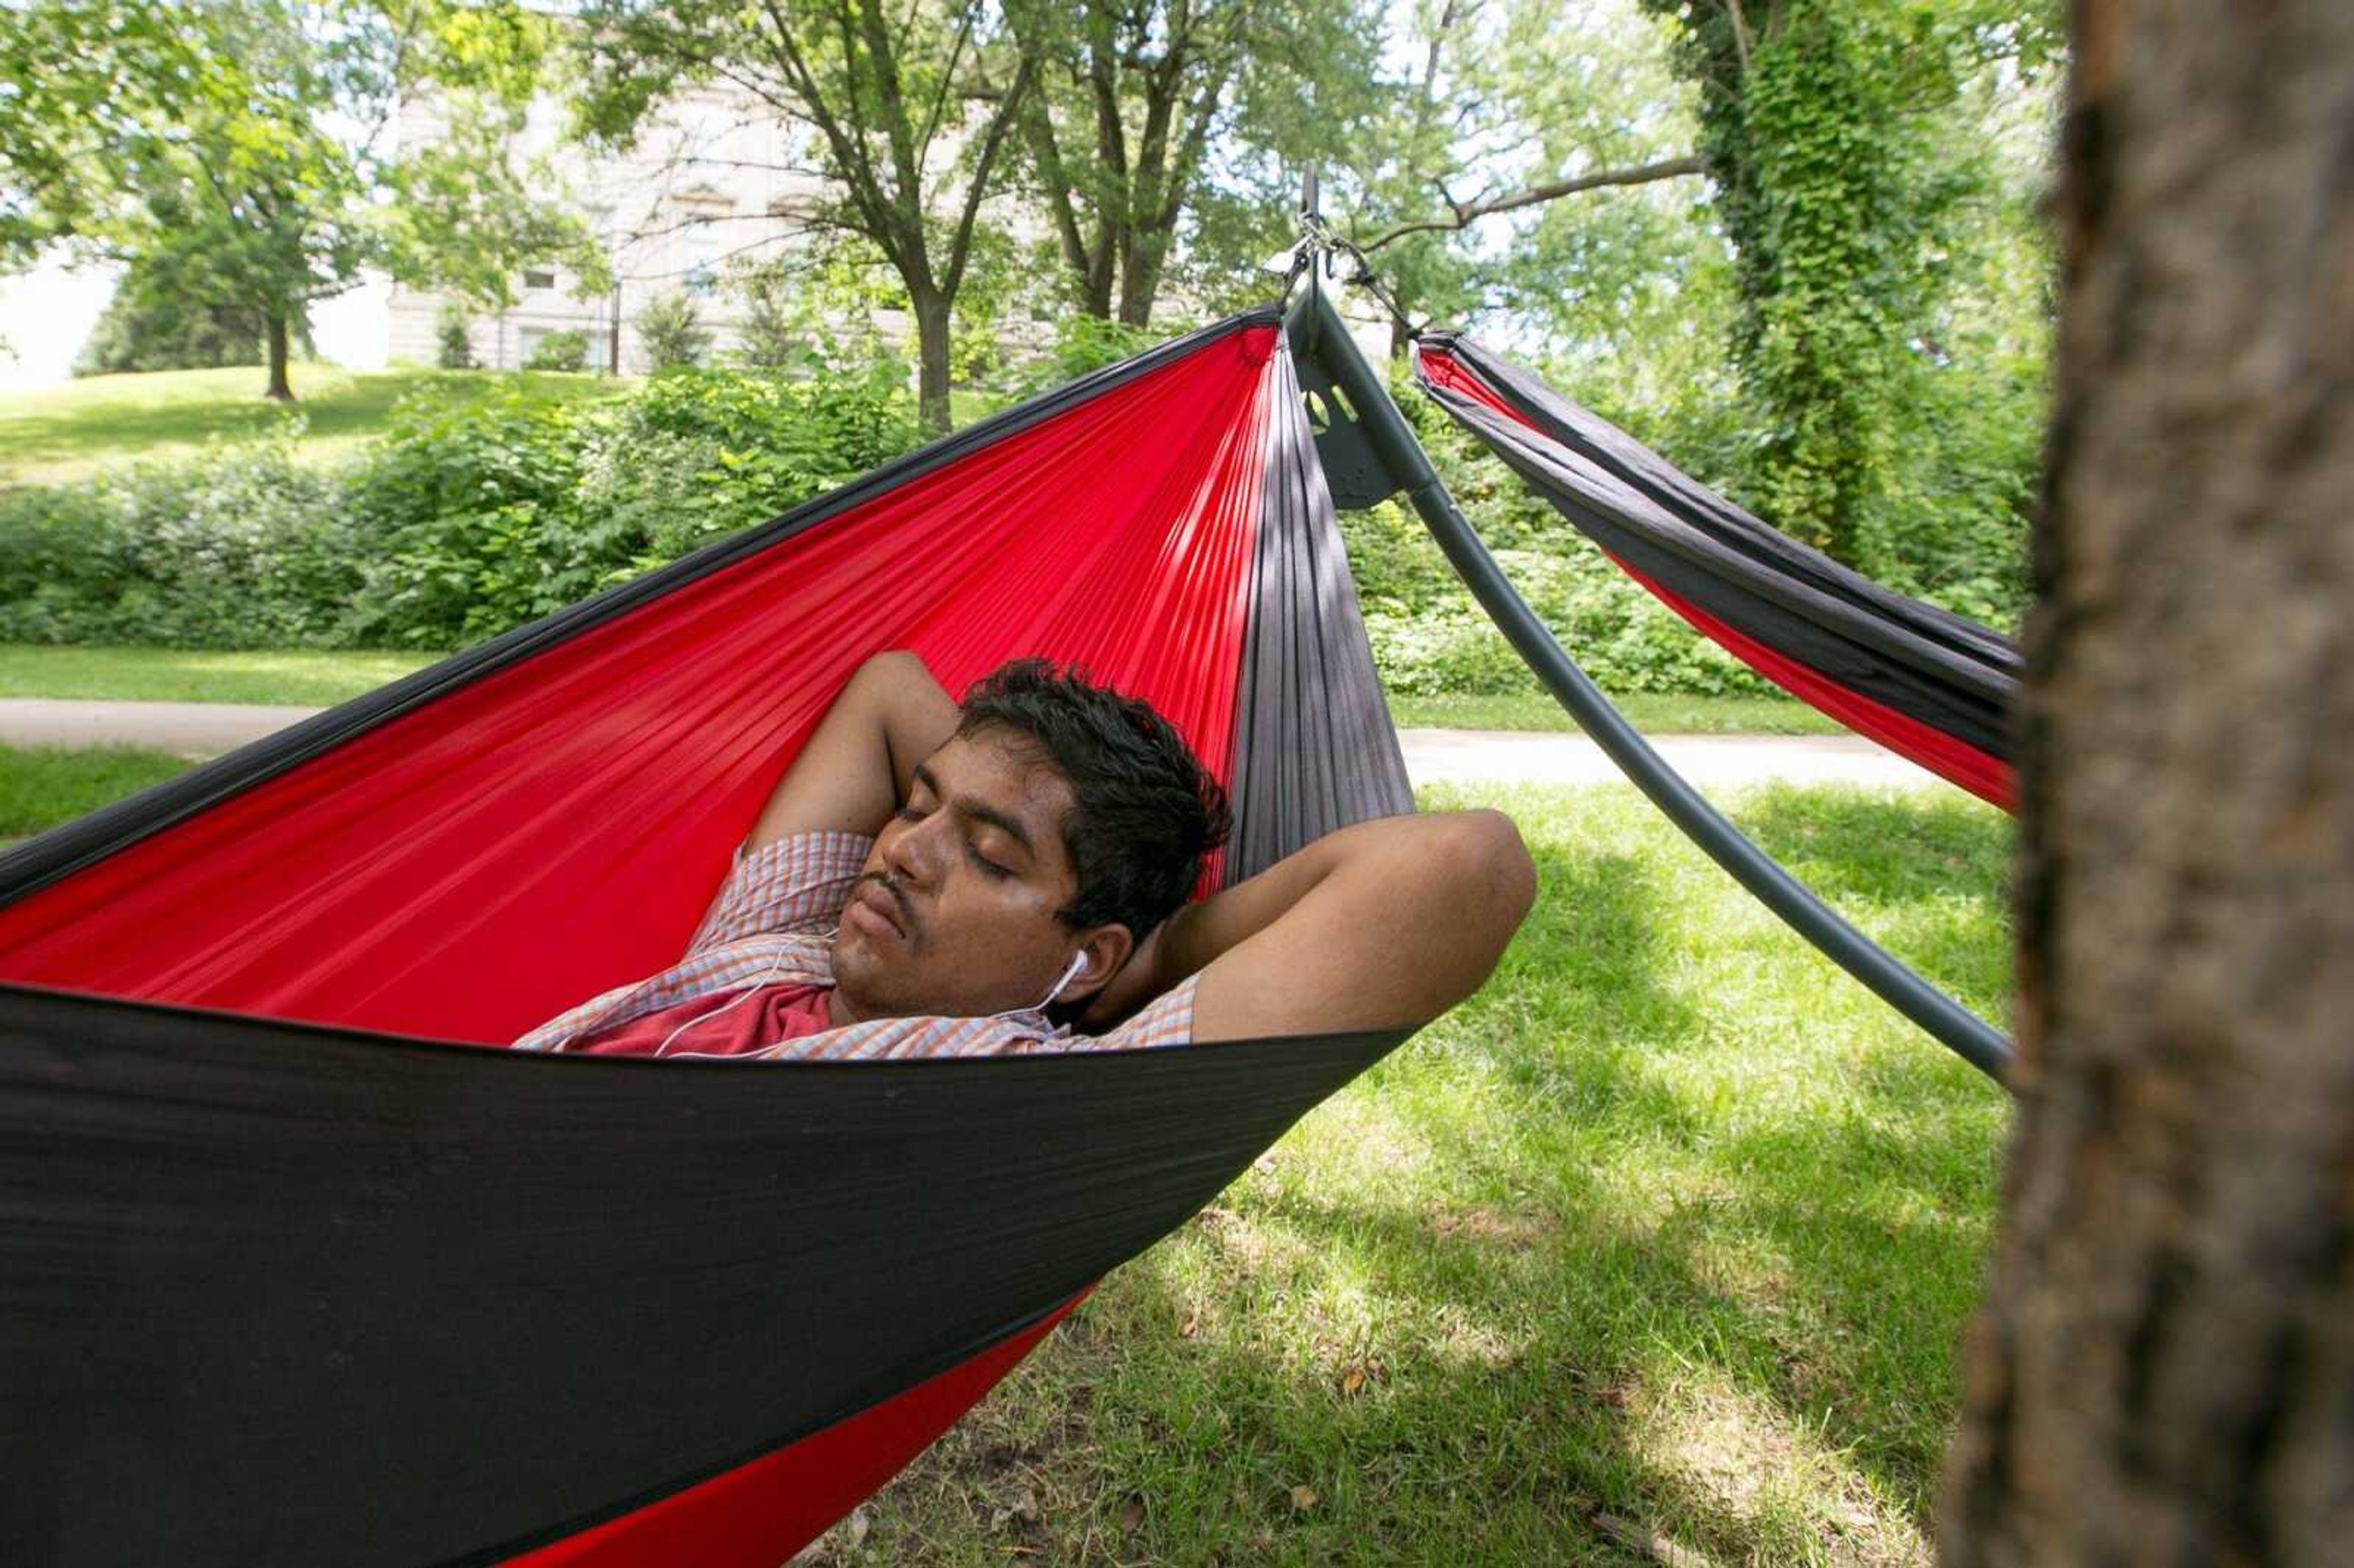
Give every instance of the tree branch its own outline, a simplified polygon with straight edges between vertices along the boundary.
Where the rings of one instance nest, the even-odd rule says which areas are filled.
[[[968,189],[965,205],[952,240],[942,292],[952,301],[959,290],[969,254],[970,242],[980,207],[986,195],[991,168],[1011,123],[1030,88],[1036,70],[1036,57],[1025,56],[1019,63],[1005,99],[987,126]]]
[[[788,83],[803,101],[802,109],[831,146],[854,201],[871,226],[868,235],[904,272],[905,268],[920,260],[920,256],[902,256],[894,207],[880,186],[862,143],[851,135],[822,101],[812,74],[795,40],[791,25],[775,0],[762,0],[774,29]]]
[[[1464,205],[1457,204],[1441,193],[1452,209],[1451,218],[1397,225],[1360,248],[1369,254],[1401,238],[1418,232],[1459,230],[1480,217],[1536,205],[1590,189],[1637,185],[1702,173],[1702,160],[1694,156],[1685,156],[1637,166],[1586,175],[1539,185],[1511,196]]]
[[[939,87],[917,139],[917,165],[919,174],[938,125],[977,13],[977,8],[969,6],[962,12],[958,32],[946,69],[942,73]]]

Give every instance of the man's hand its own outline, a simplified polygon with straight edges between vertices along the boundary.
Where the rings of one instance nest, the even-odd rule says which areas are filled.
[[[875,836],[907,797],[915,767],[954,735],[959,709],[912,652],[894,652],[873,656],[854,673],[784,776],[761,813],[748,842],[754,848],[798,832],[826,829]]]

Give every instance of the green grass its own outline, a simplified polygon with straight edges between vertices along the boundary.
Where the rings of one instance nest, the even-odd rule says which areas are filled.
[[[410,392],[429,387],[459,401],[518,388],[534,400],[557,401],[610,397],[638,384],[585,375],[411,370],[356,374],[326,365],[297,364],[290,374],[299,401],[290,407],[263,400],[264,372],[258,367],[129,374],[84,378],[0,399],[0,482],[58,482],[127,461],[186,456],[214,439],[257,435],[299,415],[308,425],[297,450],[307,461],[324,462],[347,454],[380,432],[394,402]]]
[[[1838,735],[1847,733],[1841,726],[1796,700],[1780,696],[1681,696],[1641,693],[1613,695],[1613,701],[1639,731],[1657,734]],[[1493,695],[1390,696],[1392,718],[1398,726],[1523,731],[1570,731],[1578,726],[1558,702],[1543,693]]]
[[[190,765],[186,760],[164,752],[126,747],[86,749],[0,747],[0,842],[32,835],[175,775]]]
[[[142,647],[58,647],[0,643],[0,698],[68,698],[279,705],[333,705],[431,663],[433,655],[387,652],[294,651],[205,652]]]
[[[1956,1416],[1956,1349],[1988,1255],[2007,1108],[2002,1096],[1814,957],[1624,789],[1433,791],[1426,805],[1498,804],[1516,816],[1537,860],[1545,892],[1497,975],[1478,996],[1310,1116],[1206,1213],[1110,1278],[1025,1366],[866,1510],[864,1541],[832,1533],[819,1559],[832,1563],[1175,1563],[1627,1565],[1673,1557],[1671,1542],[1718,1563],[1927,1564],[1938,1464]],[[1740,819],[1868,929],[1992,1018],[2009,994],[2003,890],[2009,825],[1988,808],[1831,789],[1766,789],[1737,798]]]
[[[323,705],[347,699],[430,663],[434,654],[327,651],[197,652],[168,649],[0,644],[0,696],[305,705]],[[1615,699],[1640,730],[1662,733],[1838,734],[1839,727],[1804,705],[1785,698],[1666,697],[1639,694]],[[1549,696],[1392,696],[1392,716],[1401,727],[1567,730],[1575,727]]]
[[[812,1559],[828,1564],[1177,1563],[1640,1564],[1694,1551],[1713,1563],[1927,1564],[1936,1471],[1956,1417],[1956,1346],[1989,1253],[2008,1108],[2004,1097],[1806,949],[1627,789],[1431,789],[1425,807],[1500,806],[1522,825],[1542,879],[1539,904],[1487,987],[1308,1118],[1204,1213],[1112,1277],[1002,1385]],[[1731,798],[1741,823],[1858,923],[1988,1017],[2002,1018],[2009,991],[2004,888],[2010,824],[1978,803],[1845,789],[1766,788]],[[0,832],[28,832],[180,767],[155,754],[0,752]]]

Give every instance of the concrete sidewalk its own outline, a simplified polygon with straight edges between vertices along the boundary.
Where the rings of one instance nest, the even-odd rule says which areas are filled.
[[[58,747],[134,745],[194,756],[210,756],[234,748],[320,711],[307,707],[168,703],[0,699],[0,745]],[[1774,780],[1803,784],[1832,782],[1900,788],[1946,787],[1937,777],[1866,740],[1844,736],[1662,736],[1652,742],[1671,765],[1702,789]],[[1410,729],[1400,732],[1409,774],[1417,785],[1440,781],[1501,780],[1577,785],[1617,782],[1623,777],[1596,745],[1575,733]]]
[[[311,707],[156,702],[0,699],[0,744],[20,747],[137,746],[192,756],[209,756],[229,750],[322,711]]]

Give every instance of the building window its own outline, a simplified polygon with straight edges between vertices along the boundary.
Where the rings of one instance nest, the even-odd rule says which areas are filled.
[[[554,270],[542,268],[526,268],[523,273],[524,285],[528,290],[537,290],[553,289],[556,285],[556,275]]]
[[[703,297],[711,294],[716,287],[720,238],[713,223],[707,219],[694,220],[682,235],[684,288],[691,294]]]

